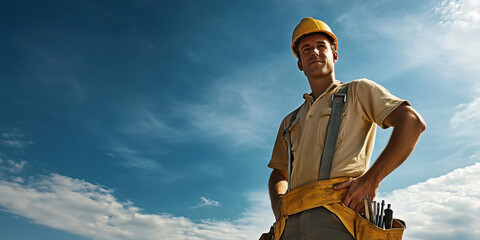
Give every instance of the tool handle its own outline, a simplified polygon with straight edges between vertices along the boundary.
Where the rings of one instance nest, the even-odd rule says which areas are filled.
[[[384,218],[384,209],[385,201],[383,200],[382,199],[380,214],[379,218],[378,227],[383,228]]]
[[[393,216],[393,211],[394,210],[390,209],[390,204],[389,204],[387,209],[385,209],[385,215],[384,219],[385,229],[390,229],[392,228]]]

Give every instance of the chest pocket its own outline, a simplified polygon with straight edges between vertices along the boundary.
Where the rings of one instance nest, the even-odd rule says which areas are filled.
[[[322,149],[324,148],[325,142],[326,134],[330,117],[332,109],[333,108],[324,108],[326,109],[322,109],[319,115],[317,130],[317,145]],[[345,123],[344,119],[347,112],[346,108],[344,108],[342,114],[342,119],[340,127],[336,145],[335,149],[336,149],[340,148],[343,144],[345,139],[345,128],[344,123]]]

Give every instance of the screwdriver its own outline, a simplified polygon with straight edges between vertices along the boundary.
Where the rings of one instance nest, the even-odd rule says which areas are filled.
[[[374,221],[374,211],[372,207],[372,200],[369,196],[368,199],[368,203],[369,207],[370,217],[368,220],[373,223]]]
[[[383,228],[384,218],[384,211],[385,201],[383,200],[382,199],[380,214],[379,218],[378,227]]]
[[[368,201],[369,203],[368,198],[368,194],[367,197],[364,198],[364,206],[365,218],[368,220],[370,220],[370,212],[368,204],[369,204]]]

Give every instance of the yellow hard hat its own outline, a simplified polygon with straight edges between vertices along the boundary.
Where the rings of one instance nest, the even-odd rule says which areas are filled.
[[[324,33],[332,37],[334,42],[333,43],[335,47],[335,49],[338,49],[338,42],[336,37],[329,26],[324,22],[320,20],[314,19],[310,17],[309,17],[302,19],[293,32],[292,37],[292,43],[291,47],[292,51],[297,58],[299,58],[295,50],[295,45],[297,40],[302,36],[308,34],[317,32]]]

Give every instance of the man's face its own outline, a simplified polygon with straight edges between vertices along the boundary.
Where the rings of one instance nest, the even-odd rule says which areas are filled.
[[[334,64],[337,60],[338,56],[337,52],[332,49],[332,45],[324,35],[316,34],[307,37],[301,40],[297,45],[299,54],[298,66],[301,71],[303,71],[307,78],[314,78],[327,76],[332,74],[334,70]]]

